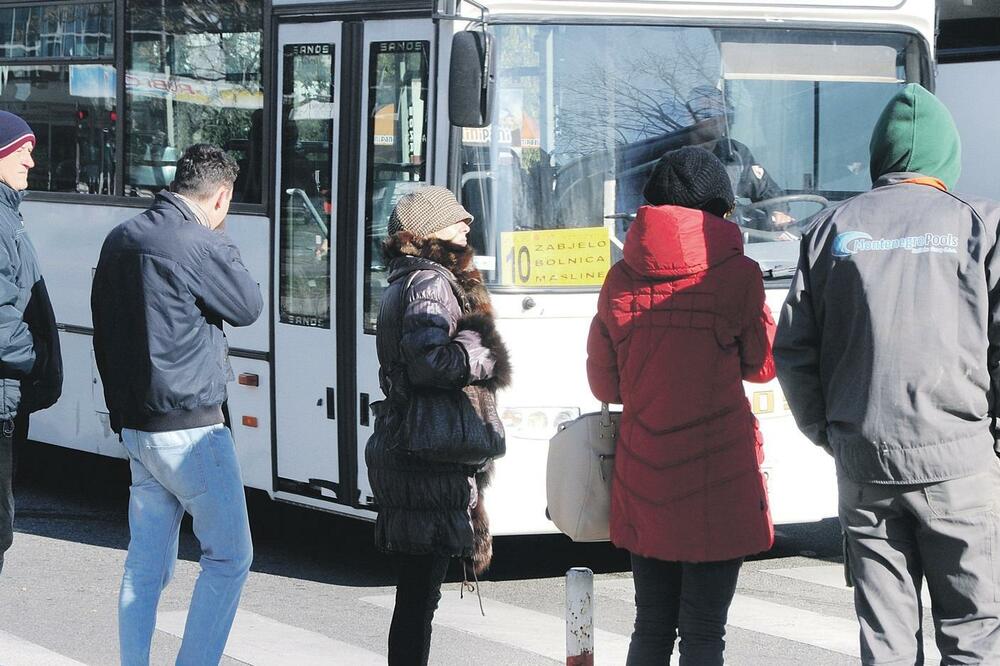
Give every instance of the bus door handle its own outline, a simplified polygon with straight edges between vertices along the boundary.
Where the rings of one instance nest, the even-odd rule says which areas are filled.
[[[369,426],[370,422],[369,412],[370,410],[370,397],[368,393],[360,393],[360,403],[359,407],[360,425],[363,426]]]
[[[335,389],[331,387],[326,387],[326,405],[327,419],[336,420],[335,411],[335,406],[336,402],[335,397]]]

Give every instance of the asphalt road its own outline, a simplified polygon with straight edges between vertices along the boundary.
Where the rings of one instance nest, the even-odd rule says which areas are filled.
[[[116,600],[127,541],[128,464],[49,446],[29,445],[21,456],[17,480],[17,533],[0,581],[0,666],[108,665],[117,663]],[[386,634],[391,613],[393,574],[390,561],[373,548],[371,525],[277,503],[255,492],[249,496],[256,557],[223,665],[384,664]],[[560,536],[498,538],[493,568],[480,586],[486,615],[482,617],[475,595],[459,596],[460,571],[452,569],[436,619],[431,664],[556,664],[564,657],[564,573],[571,566],[585,566],[595,570],[596,663],[623,664],[634,613],[632,584],[625,554],[605,544],[577,545]],[[850,591],[842,585],[839,526],[830,522],[782,527],[774,550],[745,564],[729,619],[727,664],[858,664],[857,632]],[[185,521],[175,579],[162,594],[152,664],[173,664],[185,610],[198,570],[198,545]]]

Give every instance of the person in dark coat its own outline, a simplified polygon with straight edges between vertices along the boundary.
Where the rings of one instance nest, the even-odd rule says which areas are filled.
[[[0,110],[0,258],[0,337],[4,342],[0,350],[0,502],[0,571],[3,567],[4,555],[12,544],[14,512],[13,480],[15,447],[28,436],[28,413],[52,406],[60,396],[62,384],[62,366],[56,321],[40,269],[36,252],[27,234],[19,208],[28,184],[28,173],[34,166],[32,154],[36,138],[27,123],[17,115]]]
[[[473,219],[449,190],[441,187],[425,187],[403,196],[392,211],[383,248],[390,274],[376,323],[380,384],[386,399],[375,406],[375,430],[366,447],[366,462],[378,512],[375,537],[379,548],[394,555],[399,572],[395,608],[388,638],[388,664],[428,664],[432,619],[440,598],[440,589],[452,558],[470,558],[474,577],[488,566],[493,549],[482,495],[492,475],[492,458],[503,452],[503,430],[496,412],[494,392],[510,382],[510,365],[506,349],[494,326],[489,296],[472,261],[474,254],[466,239]],[[477,428],[486,433],[493,445],[459,459],[454,449]],[[437,451],[417,448],[417,440]]]
[[[740,227],[723,219],[735,199],[723,164],[704,148],[687,147],[665,154],[652,172],[643,194],[652,205],[641,207],[625,241],[624,259],[611,268],[602,288],[588,341],[588,376],[592,392],[601,401],[623,405],[612,487],[610,541],[630,552],[636,593],[636,616],[627,665],[667,664],[679,632],[681,666],[723,665],[725,625],[743,557],[769,549],[774,540],[766,486],[760,467],[763,458],[761,434],[743,388],[743,381],[766,382],[776,373],[770,348],[776,326],[766,305],[761,272],[756,263],[744,255]]]
[[[692,144],[706,149],[719,159],[726,169],[735,196],[753,203],[780,197],[786,194],[755,156],[750,148],[730,136],[730,128],[733,122],[734,110],[722,91],[713,86],[698,86],[689,93],[688,108],[696,123],[691,128]],[[750,215],[745,225],[762,230],[771,231],[783,228],[794,221],[785,205],[780,205],[770,210],[756,209],[751,205],[746,208]]]
[[[251,326],[264,309],[259,285],[244,265],[238,248],[223,231],[238,170],[236,162],[217,146],[196,143],[179,159],[170,191],[160,191],[149,209],[115,227],[105,239],[94,275],[91,298],[94,352],[113,426],[129,459],[132,479],[128,512],[130,538],[119,595],[119,637],[122,666],[148,666],[159,598],[173,574],[182,517],[188,513],[201,548],[200,565],[176,662],[179,666],[219,664],[254,556],[243,483],[233,436],[226,424],[227,383],[232,377],[223,325]]]
[[[839,509],[859,625],[861,663],[867,666],[924,663],[924,646],[929,634],[921,590],[930,592],[934,638],[944,664],[1000,664],[1000,463],[997,459],[997,402],[1000,374],[1000,202],[954,192],[961,170],[961,139],[950,111],[932,93],[915,83],[904,86],[888,102],[873,129],[870,144],[871,189],[820,213],[802,239],[798,268],[783,307],[775,343],[778,378],[800,431],[835,458]]]

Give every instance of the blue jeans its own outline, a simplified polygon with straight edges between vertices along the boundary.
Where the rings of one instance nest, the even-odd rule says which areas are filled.
[[[171,578],[177,556],[180,522],[185,511],[192,515],[194,532],[201,545],[200,573],[196,583],[176,664],[180,666],[210,666],[220,661],[252,560],[252,546],[243,485],[231,432],[221,424],[169,432],[148,432],[124,429],[121,435],[130,459],[132,480],[129,508],[130,541],[119,598],[119,634],[122,666],[147,666],[160,594]]]

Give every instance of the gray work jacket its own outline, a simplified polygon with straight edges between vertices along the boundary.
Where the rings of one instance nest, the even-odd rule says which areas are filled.
[[[798,269],[781,313],[774,351],[779,381],[800,429],[816,443],[833,448],[839,473],[857,482],[905,484],[952,479],[972,474],[996,462],[991,430],[1000,364],[1000,256],[995,252],[1000,205],[996,202],[953,194],[927,185],[903,182],[921,174],[897,173],[881,177],[871,190],[823,212],[802,240]]]

